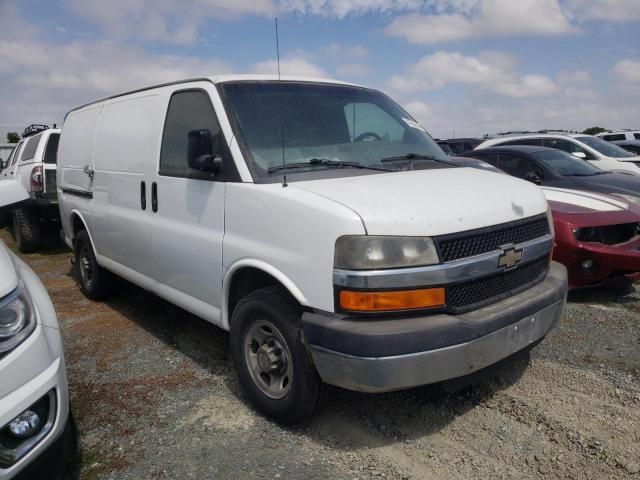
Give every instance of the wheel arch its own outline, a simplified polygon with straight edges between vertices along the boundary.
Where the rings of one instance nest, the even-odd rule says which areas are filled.
[[[238,301],[245,295],[257,289],[270,285],[280,285],[302,306],[308,306],[308,300],[294,282],[280,270],[266,262],[255,259],[243,259],[233,264],[224,275],[223,284],[223,301],[221,319],[223,328],[229,331],[231,317]]]
[[[70,240],[72,249],[75,249],[75,240],[78,233],[82,230],[86,230],[88,235],[91,242],[92,247],[97,258],[97,252],[95,244],[90,230],[88,227],[88,225],[81,212],[76,209],[73,209],[70,214],[70,229],[71,236]]]

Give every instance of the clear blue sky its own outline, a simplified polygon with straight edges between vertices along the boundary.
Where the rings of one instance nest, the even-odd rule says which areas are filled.
[[[434,136],[475,135],[503,130],[555,128],[580,129],[595,125],[613,128],[640,128],[640,0],[282,0],[182,0],[60,0],[56,1],[0,0],[0,134],[32,122],[61,122],[66,112],[80,103],[124,90],[178,78],[232,72],[273,72],[275,68],[274,16],[279,18],[282,68],[286,73],[338,78],[383,89],[410,111]]]

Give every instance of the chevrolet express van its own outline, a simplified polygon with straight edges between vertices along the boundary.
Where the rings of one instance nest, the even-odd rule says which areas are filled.
[[[420,124],[387,96],[372,89],[334,81],[291,77],[227,76],[193,79],[146,88],[99,100],[70,111],[62,129],[58,159],[58,191],[65,242],[75,253],[80,288],[90,298],[105,298],[119,275],[230,332],[231,353],[240,382],[255,407],[281,422],[297,422],[313,414],[326,383],[366,393],[398,390],[463,376],[492,364],[540,341],[561,320],[567,289],[565,268],[550,260],[554,236],[546,199],[538,187],[517,179],[453,165]]]

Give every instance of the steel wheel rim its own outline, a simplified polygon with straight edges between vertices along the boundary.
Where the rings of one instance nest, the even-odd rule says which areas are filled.
[[[270,398],[280,399],[287,395],[291,387],[293,371],[291,356],[288,346],[281,332],[269,321],[262,319],[253,322],[249,328],[244,339],[244,356],[247,367],[254,382],[263,393]]]
[[[85,285],[90,285],[92,281],[93,275],[91,264],[91,260],[89,251],[87,246],[83,244],[80,249],[79,262],[80,271],[82,279]]]

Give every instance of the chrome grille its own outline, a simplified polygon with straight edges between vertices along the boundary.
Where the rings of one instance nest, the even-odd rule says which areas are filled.
[[[463,313],[498,301],[521,292],[542,281],[547,273],[550,259],[546,256],[540,259],[518,267],[512,270],[451,285],[446,288],[447,308],[453,313]]]
[[[531,218],[490,227],[437,237],[435,239],[442,262],[448,262],[497,250],[503,245],[523,243],[549,234],[550,228],[545,213]]]

